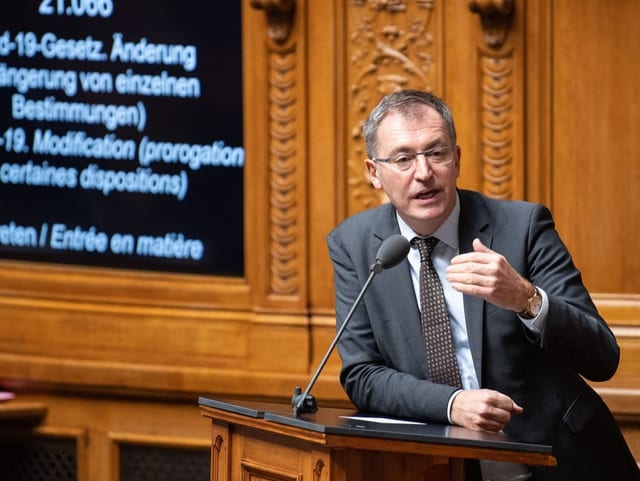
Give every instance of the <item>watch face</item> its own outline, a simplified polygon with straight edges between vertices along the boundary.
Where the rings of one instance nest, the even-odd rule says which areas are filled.
[[[539,293],[538,294],[536,290],[536,294],[531,301],[530,310],[534,316],[538,314],[540,312],[542,305],[542,299]]]

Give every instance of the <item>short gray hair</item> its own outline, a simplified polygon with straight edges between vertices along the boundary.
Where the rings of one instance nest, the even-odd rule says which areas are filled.
[[[364,140],[368,158],[372,159],[377,156],[378,142],[377,136],[379,125],[388,114],[395,111],[399,111],[404,115],[408,117],[416,116],[419,107],[425,105],[435,110],[444,120],[448,128],[451,139],[452,145],[456,145],[456,130],[452,115],[449,106],[440,98],[428,92],[417,90],[400,90],[387,95],[381,99],[365,121],[363,127]]]

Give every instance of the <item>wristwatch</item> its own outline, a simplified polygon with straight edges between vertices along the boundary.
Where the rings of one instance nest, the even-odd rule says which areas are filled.
[[[537,287],[534,285],[534,291],[532,295],[527,302],[527,307],[522,311],[518,313],[519,316],[527,319],[531,319],[535,317],[539,314],[542,307],[542,297]]]

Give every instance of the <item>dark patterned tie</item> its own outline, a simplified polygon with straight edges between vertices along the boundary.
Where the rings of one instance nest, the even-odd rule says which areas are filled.
[[[420,282],[421,319],[426,345],[428,367],[431,381],[440,384],[444,384],[457,387],[462,387],[452,339],[451,327],[447,312],[443,290],[440,280],[431,260],[431,253],[439,240],[434,237],[423,238],[415,237],[411,242],[418,247],[421,257]]]

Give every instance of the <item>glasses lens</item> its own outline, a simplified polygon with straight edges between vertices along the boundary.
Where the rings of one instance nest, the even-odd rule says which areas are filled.
[[[415,153],[400,153],[389,159],[389,162],[392,166],[401,171],[405,171],[411,168],[415,162],[416,156],[419,154]]]
[[[417,157],[421,155],[425,157],[430,166],[439,166],[448,164],[452,159],[453,147],[437,147],[426,151],[413,153],[409,152],[401,152],[387,159],[380,159],[380,161],[387,163],[397,170],[402,171],[406,171],[414,167],[416,162]]]
[[[425,151],[425,155],[429,161],[433,165],[440,165],[448,163],[452,157],[452,149],[449,147],[439,147],[426,152]]]

